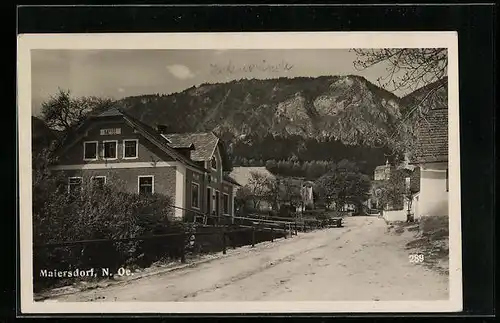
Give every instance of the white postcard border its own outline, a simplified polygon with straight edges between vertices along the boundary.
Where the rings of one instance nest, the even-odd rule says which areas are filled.
[[[75,34],[23,34],[18,36],[18,56],[17,60],[18,78],[18,132],[19,182],[20,276],[21,310],[22,314],[39,313],[204,313],[302,313],[306,312],[339,313],[380,312],[456,312],[462,310],[462,276],[460,178],[458,80],[458,36],[456,32],[293,32],[274,33],[261,32],[257,33],[197,33]],[[31,154],[31,49],[219,49],[305,49],[350,48],[385,48],[448,48],[449,155],[449,217],[450,221],[449,286],[449,301],[435,301],[321,302],[154,302],[113,303],[85,302],[80,303],[34,302],[33,298],[32,247],[32,226],[31,211],[32,199]]]

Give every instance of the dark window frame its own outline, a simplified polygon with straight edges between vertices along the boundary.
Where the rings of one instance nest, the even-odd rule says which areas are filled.
[[[213,170],[217,170],[217,158],[214,156],[212,156],[211,163],[211,167]]]
[[[123,159],[137,159],[138,157],[138,139],[124,139],[123,142]],[[132,147],[127,147],[127,143],[131,143],[132,141],[134,144],[134,156],[127,156],[127,148],[131,148]]]
[[[84,141],[83,146],[83,159],[87,161],[96,160],[98,159],[98,141]],[[87,151],[88,153],[87,145],[95,145],[95,151],[93,157],[87,157]]]
[[[200,209],[200,184],[196,182],[192,182],[191,185],[191,207],[196,209]],[[194,198],[194,194],[196,191],[196,199]],[[196,190],[194,190],[194,189],[196,185]],[[195,202],[196,200],[196,204]]]
[[[118,158],[118,141],[116,140],[106,140],[108,141],[103,141],[103,147],[102,145],[103,153],[103,159],[106,160],[114,160]],[[106,155],[107,149],[106,151],[107,145],[108,144],[114,144],[114,157],[107,157]]]
[[[79,186],[79,192],[80,194],[83,189],[83,177],[79,176],[71,176],[73,177],[68,177],[68,193],[70,194],[74,194],[78,192],[76,190],[72,190],[71,186]],[[75,179],[79,179],[79,183],[73,183],[70,181]]]
[[[224,215],[228,215],[230,214],[229,211],[230,205],[229,194],[225,193],[223,193],[223,213]]]
[[[100,185],[96,188],[102,189],[106,184],[106,180],[107,182],[106,176],[95,176],[91,177],[91,184],[93,188],[97,187],[95,186],[96,180],[100,180],[103,179],[103,180],[102,184],[98,184]]]
[[[138,176],[138,194],[154,194],[154,176],[152,175],[142,175]],[[143,184],[141,184],[141,180],[143,179],[151,179],[151,183]],[[151,187],[151,192],[147,192],[142,190],[143,187]]]

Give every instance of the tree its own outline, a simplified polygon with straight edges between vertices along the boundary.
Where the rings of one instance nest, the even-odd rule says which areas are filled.
[[[235,209],[241,212],[242,211],[244,212],[246,208],[247,204],[247,202],[251,200],[251,194],[249,188],[246,186],[244,186],[239,188],[236,192],[235,197]]]
[[[308,167],[306,173],[306,177],[309,179],[316,179],[323,174],[323,167],[316,161],[311,161],[308,165]]]
[[[269,178],[268,182],[267,180],[268,191],[264,198],[272,207],[272,209],[276,210],[279,208],[280,188],[280,181],[277,181],[279,180],[273,178]]]
[[[274,174],[276,174],[278,169],[278,165],[276,161],[274,160],[268,160],[265,165],[266,169],[270,172]]]
[[[268,201],[271,199],[270,195],[273,190],[274,186],[274,179],[267,175],[262,173],[256,172],[251,172],[249,181],[247,185],[245,186],[248,190],[250,198],[253,204],[253,209],[255,210],[259,209],[262,201]]]
[[[394,152],[399,153],[413,152],[416,135],[415,130],[420,122],[426,122],[427,107],[435,99],[442,100],[440,92],[446,90],[447,80],[448,53],[446,48],[387,48],[383,49],[353,49],[358,58],[354,62],[354,67],[360,71],[381,63],[387,63],[387,74],[378,78],[379,85],[390,91],[399,91],[407,92],[420,91],[418,100],[409,100],[404,104],[409,106],[403,109],[403,115],[401,121],[391,132],[388,138],[380,138],[381,144],[391,147]]]
[[[405,200],[408,204],[408,207],[411,211],[412,204],[415,194],[420,191],[419,184],[419,176],[418,174],[419,170],[418,168],[412,171],[405,169],[400,169],[392,171],[389,179],[381,183],[378,188],[379,188],[380,203],[386,208],[399,210],[403,210]]]
[[[41,112],[43,119],[50,128],[66,132],[79,124],[87,118],[89,114],[103,112],[112,106],[113,102],[111,99],[105,98],[100,98],[93,96],[76,98],[72,97],[70,91],[68,90],[59,89],[58,93],[42,104]]]
[[[368,194],[371,184],[369,177],[363,174],[350,162],[343,162],[340,166],[340,164],[333,170],[317,179],[314,184],[322,200],[328,205],[335,201],[336,208],[339,209],[347,203],[354,203],[359,209],[363,203],[368,199]]]
[[[300,192],[300,186],[291,178],[284,178],[280,180],[281,194],[280,200],[288,203],[293,209],[299,206],[302,200]]]
[[[410,92],[429,84],[442,79],[447,75],[448,56],[446,48],[386,48],[382,49],[353,49],[357,56],[357,60],[354,61],[354,67],[360,71],[381,63],[388,63],[387,74],[378,78],[379,85],[391,91],[404,90]]]

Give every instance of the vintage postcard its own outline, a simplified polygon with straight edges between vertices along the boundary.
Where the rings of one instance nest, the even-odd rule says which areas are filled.
[[[285,32],[279,33],[65,34],[26,34],[18,36],[18,96],[20,283],[21,309],[23,313],[262,313],[458,312],[462,310],[462,292],[458,78],[458,41],[456,32]]]

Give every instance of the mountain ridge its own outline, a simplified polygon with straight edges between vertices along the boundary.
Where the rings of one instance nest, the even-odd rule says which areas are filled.
[[[402,123],[410,123],[403,118],[410,106],[419,100],[427,88],[418,89],[402,98],[376,85],[359,75],[335,75],[331,76],[263,79],[246,79],[234,80],[224,83],[205,83],[171,94],[150,94],[127,97],[116,101],[114,105],[148,125],[165,124],[171,132],[197,132],[213,131],[226,142],[236,167],[240,163],[262,166],[268,160],[296,160],[303,161],[324,160],[337,161],[346,158],[365,165],[368,173],[372,172],[374,167],[383,164],[392,153],[388,138],[398,132]],[[444,103],[442,90],[433,94],[430,101]]]
[[[148,123],[163,123],[169,125],[173,132],[181,132],[213,130],[222,135],[232,134],[229,139],[244,137],[252,132],[261,133],[267,128],[272,135],[299,135],[303,137],[314,137],[335,138],[349,144],[370,143],[375,134],[386,135],[391,126],[400,116],[400,98],[390,92],[378,87],[361,76],[348,75],[336,76],[281,78],[263,80],[253,79],[234,80],[226,83],[206,84],[191,87],[175,94],[163,95],[156,94],[128,97],[117,101],[117,105],[141,121]],[[356,120],[362,124],[357,124],[359,133],[351,131]],[[375,128],[363,122],[363,119],[378,124]]]

